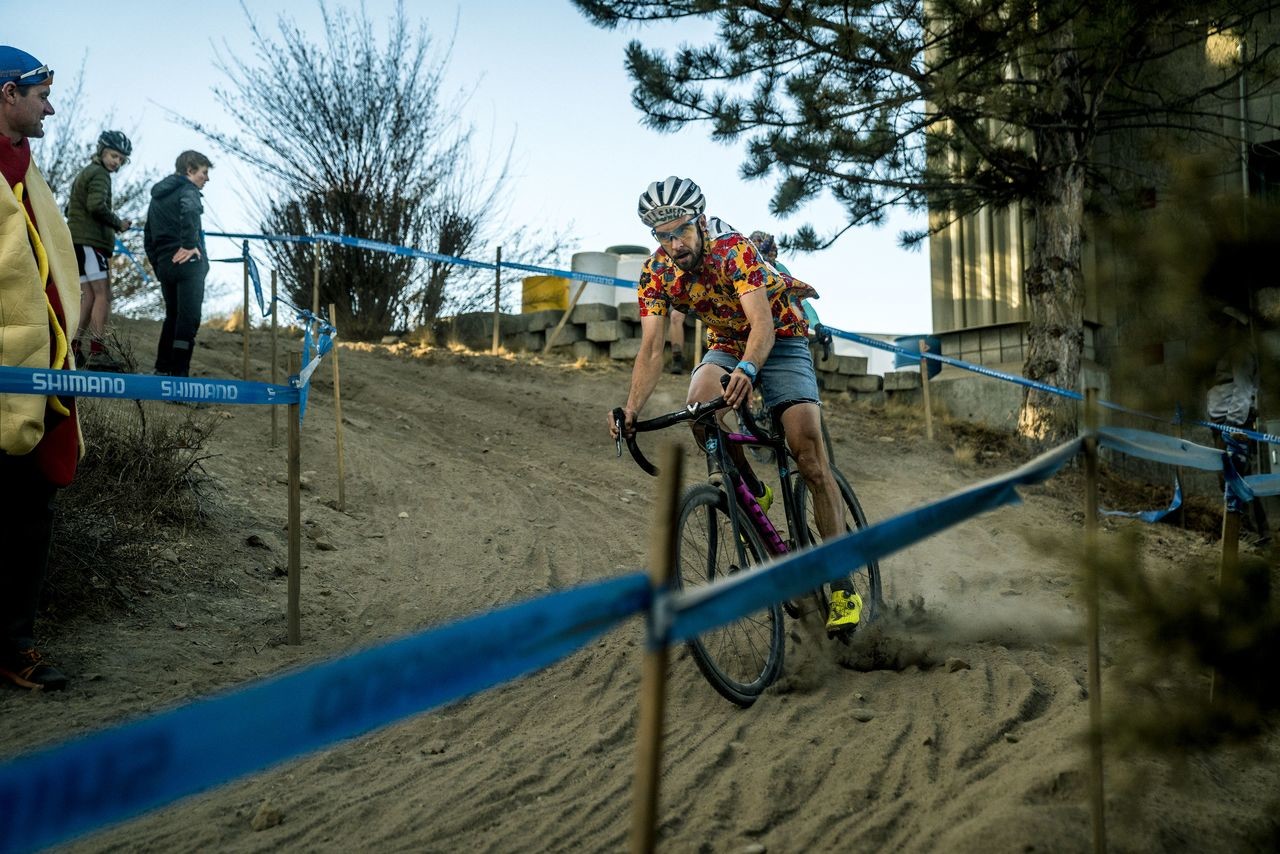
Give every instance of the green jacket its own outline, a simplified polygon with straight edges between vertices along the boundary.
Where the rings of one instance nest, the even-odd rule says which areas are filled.
[[[123,230],[123,222],[113,211],[111,175],[102,164],[99,156],[95,155],[90,162],[78,175],[73,183],[67,209],[67,222],[74,243],[95,247],[109,252],[115,248],[116,232]]]

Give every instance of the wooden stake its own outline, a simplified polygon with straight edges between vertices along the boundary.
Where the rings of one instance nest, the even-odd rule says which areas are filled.
[[[279,384],[278,369],[278,329],[277,306],[277,272],[273,267],[271,277],[272,300],[271,307],[271,381],[273,385]],[[278,406],[271,406],[271,432],[270,447],[275,449],[278,445]]]
[[[320,309],[320,244],[313,244],[313,307],[312,311],[313,315],[318,316]]]
[[[1241,513],[1227,510],[1227,501],[1224,494],[1224,508],[1222,528],[1222,554],[1219,577],[1219,618],[1225,621],[1233,619],[1226,607],[1226,603],[1237,600],[1239,595],[1238,588],[1240,583],[1239,566],[1239,536],[1241,525]],[[1227,696],[1228,685],[1214,669],[1211,673],[1209,698],[1211,704],[1221,701]]]
[[[1098,854],[1106,851],[1100,655],[1100,621],[1099,558],[1097,542],[1098,494],[1098,450],[1097,439],[1098,417],[1097,388],[1088,388],[1085,397],[1085,426],[1084,451],[1086,474],[1085,505],[1085,585],[1087,612],[1089,727],[1089,779],[1090,807],[1093,835],[1093,851]]]
[[[582,280],[571,299],[567,309],[558,323],[548,336],[543,349],[543,355],[547,355],[552,348],[562,329],[567,323],[588,283]]]
[[[249,302],[250,284],[249,265],[247,255],[247,241],[245,241],[244,249],[246,257],[243,263],[243,309],[242,313],[243,331],[243,369],[242,374],[244,382],[249,380],[249,335],[250,321]]]
[[[501,312],[500,302],[501,294],[501,271],[502,247],[498,246],[496,256],[495,279],[495,304],[493,322],[493,332],[491,353],[496,356],[499,351],[500,340]]]
[[[1181,405],[1179,404],[1177,409],[1176,432],[1177,438],[1183,439],[1183,422]],[[1178,509],[1178,515],[1179,527],[1186,529],[1186,502],[1185,497]],[[1179,465],[1175,470],[1176,483],[1180,486],[1184,483],[1183,476],[1183,468]]]
[[[928,360],[922,355],[920,361],[920,371],[922,386],[922,390],[926,421],[927,439],[931,442],[934,438],[934,432],[929,381]],[[922,354],[928,352],[928,344],[922,337],[919,341],[919,349]]]
[[[330,352],[333,368],[333,387],[336,424],[337,468],[338,476],[338,511],[345,511],[345,472],[344,439],[340,392],[340,376],[338,355],[339,349],[335,341],[333,348]],[[335,305],[330,303],[329,323],[333,323],[336,313]]]
[[[656,836],[668,652],[665,634],[668,626],[654,624],[655,610],[649,612],[648,648],[645,654],[642,673],[640,713],[637,735],[636,766],[630,849],[633,854],[655,851]],[[662,447],[660,479],[650,540],[649,561],[650,583],[656,598],[668,591],[674,571],[677,517],[683,462],[683,449],[673,443]]]
[[[300,426],[299,421],[300,403],[290,403],[288,413],[288,587],[287,612],[287,643],[295,646],[301,644],[300,629],[300,559],[301,537],[300,500]],[[297,376],[300,371],[300,355],[292,351],[289,356],[289,376]]]

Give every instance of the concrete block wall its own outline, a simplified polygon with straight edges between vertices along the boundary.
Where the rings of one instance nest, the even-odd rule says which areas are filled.
[[[638,354],[641,338],[638,303],[628,302],[619,305],[583,304],[576,306],[556,336],[553,352],[580,359],[632,362]],[[825,358],[818,346],[813,351],[820,389],[826,394],[846,393],[856,399],[882,399],[886,393],[903,393],[920,389],[919,371],[906,370],[881,376],[868,373],[867,357],[831,354]],[[565,313],[552,309],[525,314],[501,316],[501,343],[508,351],[541,353]],[[478,312],[451,319],[451,327],[455,340],[473,349],[487,351],[492,345],[493,316],[491,312]],[[695,323],[686,321],[685,353],[692,354],[695,348]]]

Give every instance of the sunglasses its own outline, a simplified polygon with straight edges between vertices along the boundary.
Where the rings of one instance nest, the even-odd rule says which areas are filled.
[[[42,65],[18,75],[14,81],[20,85],[27,85],[22,82],[28,78],[38,77],[42,79],[46,78],[52,75],[52,71],[48,65]],[[34,83],[40,81],[31,81]]]
[[[697,224],[697,218],[695,217],[684,224],[668,231],[659,231],[656,229],[651,229],[652,236],[662,244],[669,244],[677,238],[683,241],[688,242],[695,232]]]

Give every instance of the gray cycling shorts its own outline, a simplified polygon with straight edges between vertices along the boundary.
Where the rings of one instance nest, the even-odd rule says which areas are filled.
[[[765,406],[771,412],[781,405],[802,402],[820,403],[816,374],[807,338],[797,337],[777,337],[764,365],[760,367],[757,384],[763,395]],[[699,366],[712,364],[731,371],[737,366],[739,359],[723,351],[710,349],[703,356]]]

